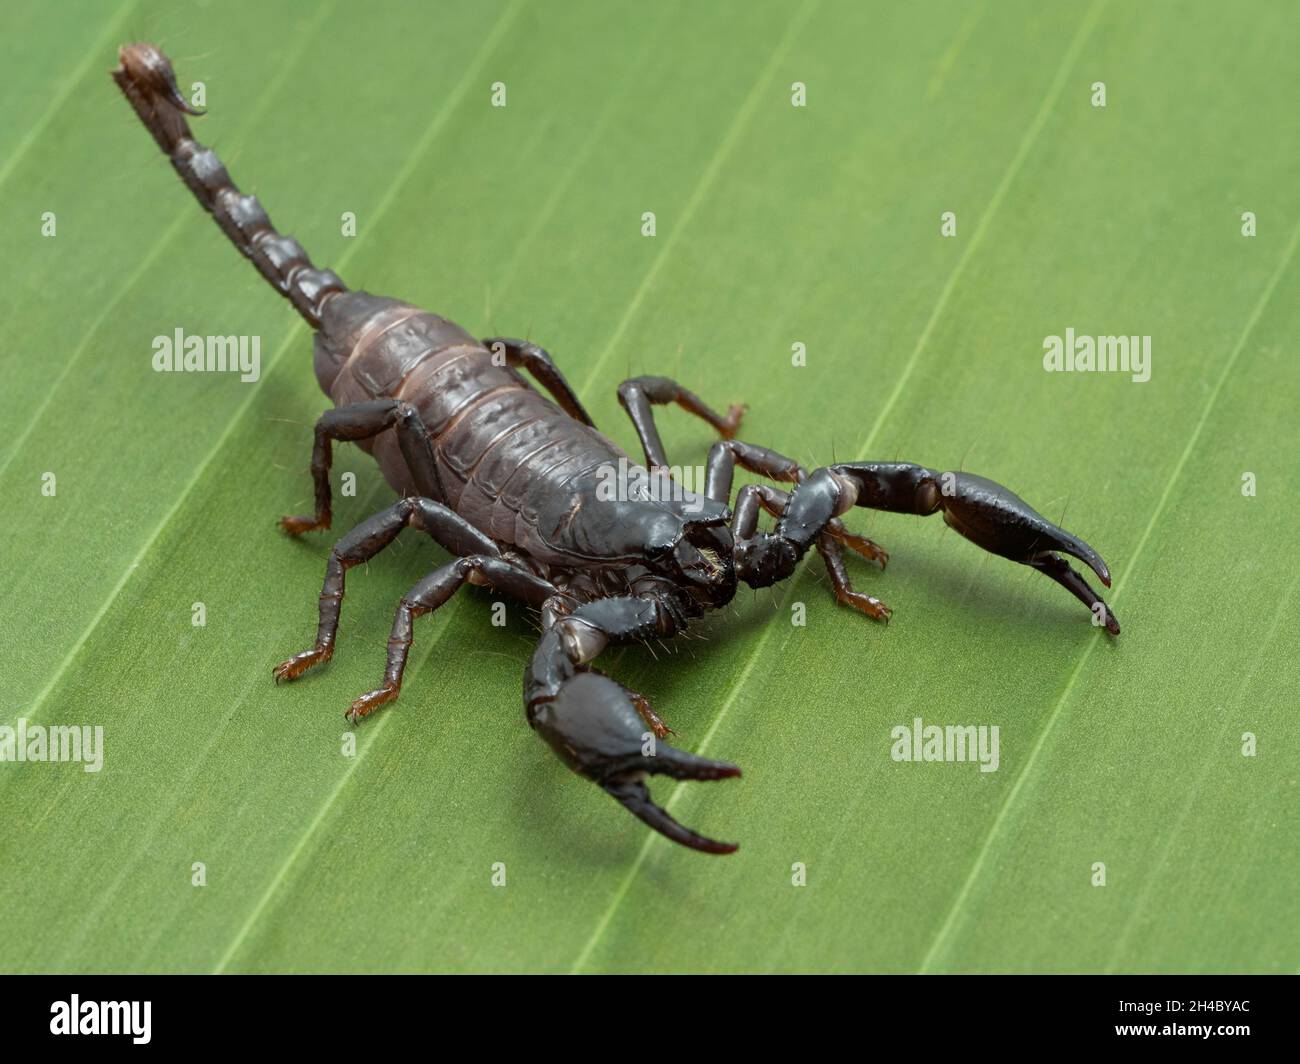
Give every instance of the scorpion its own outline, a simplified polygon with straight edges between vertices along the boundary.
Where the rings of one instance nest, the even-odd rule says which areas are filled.
[[[349,289],[333,271],[317,268],[297,241],[278,232],[256,197],[240,193],[215,153],[195,141],[186,117],[201,115],[181,94],[171,62],[154,44],[123,45],[112,77],[184,182],[235,246],[311,326],[316,380],[334,405],[315,424],[311,463],[315,512],[280,519],[289,536],[330,529],[332,446],[350,441],[372,456],[399,500],[339,538],[328,554],[314,646],[274,667],[275,682],[292,680],[333,657],[347,570],[374,557],[408,528],[427,535],[452,556],[400,599],[388,642],[384,682],[352,703],[345,716],[354,725],[398,697],[413,640],[413,621],[440,608],[466,583],[493,589],[539,611],[541,636],[524,674],[525,719],[567,767],[593,782],[653,830],[693,850],[724,855],[739,848],[687,829],[654,801],[646,782],[651,775],[706,782],[741,776],[740,767],[673,747],[664,740],[672,731],[645,698],[592,665],[606,647],[672,637],[733,599],[740,584],[762,589],[791,576],[811,548],[822,557],[837,601],[882,622],[892,613],[880,599],[853,589],[844,563],[845,548],[884,567],[889,555],[877,543],[848,531],[841,518],[854,507],[922,516],[942,513],[945,523],[984,550],[1042,572],[1081,600],[1112,636],[1121,630],[1114,614],[1063,554],[1084,562],[1108,588],[1111,571],[1092,546],[1053,524],[1001,484],[964,472],[941,472],[907,462],[853,461],[807,470],[788,456],[736,439],[745,407],[733,404],[724,416],[670,378],[643,376],[622,382],[617,395],[640,441],[646,464],[641,467],[597,428],[550,355],[532,342],[502,337],[477,340],[452,321],[402,301]],[[601,473],[614,467],[647,473],[669,468],[652,409],[672,403],[708,423],[720,437],[708,450],[703,493],[648,475],[644,492],[602,493]],[[744,485],[729,506],[736,466],[767,482]],[[759,527],[763,514],[775,523],[770,532]]]

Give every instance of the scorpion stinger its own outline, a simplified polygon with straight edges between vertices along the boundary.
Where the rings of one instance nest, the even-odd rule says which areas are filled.
[[[192,108],[180,93],[172,64],[159,49],[145,42],[121,46],[118,66],[110,74],[182,179],[242,254],[249,258],[273,287],[289,300],[314,329],[319,326],[322,307],[330,297],[346,290],[340,278],[332,271],[317,269],[297,241],[276,231],[261,204],[254,196],[241,194],[215,153],[196,142],[184,115],[201,116],[204,112]]]

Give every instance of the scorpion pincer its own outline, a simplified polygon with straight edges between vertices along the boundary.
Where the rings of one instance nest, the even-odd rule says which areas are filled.
[[[737,848],[686,829],[652,800],[645,781],[652,775],[703,781],[740,776],[739,767],[674,748],[663,740],[670,731],[645,698],[600,672],[592,663],[610,645],[673,637],[702,615],[731,601],[739,584],[763,588],[790,576],[810,548],[822,555],[837,601],[883,621],[891,614],[882,601],[853,589],[844,564],[844,548],[884,565],[886,551],[846,528],[840,518],[854,506],[921,516],[941,513],[949,526],[985,550],[1041,571],[1084,603],[1112,636],[1121,631],[1116,617],[1062,554],[1082,561],[1109,587],[1110,570],[1091,546],[1048,521],[1008,489],[982,477],[899,462],[849,462],[807,471],[789,457],[735,438],[744,408],[719,413],[671,379],[639,376],[617,390],[645,454],[642,468],[597,429],[551,356],[533,343],[507,338],[476,339],[451,321],[397,300],[348,289],[335,273],[315,267],[298,242],[277,232],[256,197],[240,193],[214,153],[194,141],[186,116],[196,114],[181,94],[170,62],[156,46],[139,42],[122,48],[113,78],[180,176],[228,237],[313,328],[315,377],[334,405],[316,422],[311,462],[315,512],[280,519],[288,534],[327,530],[332,521],[330,473],[333,443],[348,440],[373,456],[400,500],[343,535],[328,554],[314,646],[275,667],[276,680],[291,680],[332,658],[347,569],[374,557],[407,528],[429,536],[453,556],[404,595],[396,609],[382,684],[353,702],[346,715],[354,724],[399,696],[416,618],[440,608],[465,582],[491,588],[539,610],[543,632],[523,678],[527,721],[566,765],[592,781],[657,832],[694,850],[722,854]],[[651,408],[673,403],[707,422],[721,437],[709,451],[703,495],[652,476],[648,493],[601,494],[600,474],[611,469],[662,470],[668,463]],[[729,507],[736,466],[771,482],[745,485]],[[775,521],[770,532],[758,528],[763,513]]]

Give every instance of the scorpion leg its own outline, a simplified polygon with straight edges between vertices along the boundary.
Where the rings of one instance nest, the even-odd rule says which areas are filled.
[[[413,622],[418,617],[438,609],[466,582],[499,590],[536,607],[541,607],[558,590],[548,582],[499,556],[471,555],[454,560],[431,573],[402,598],[397,611],[388,643],[387,664],[383,683],[380,687],[354,700],[345,716],[353,724],[398,697],[413,637]]]
[[[403,456],[419,491],[428,497],[445,498],[428,434],[415,406],[400,400],[384,399],[349,404],[326,411],[316,423],[311,466],[315,492],[315,515],[283,516],[280,525],[291,535],[328,529],[332,520],[332,498],[329,474],[332,463],[332,441],[351,442],[372,438],[389,429],[396,427]]]
[[[642,719],[658,739],[663,739],[669,734],[677,734],[656,712],[647,698],[643,695],[625,686],[620,684]]]
[[[1086,563],[1108,588],[1111,583],[1110,571],[1101,556],[1085,542],[1048,521],[1007,488],[985,478],[961,472],[938,473],[910,463],[853,462],[818,469],[797,486],[774,533],[758,535],[738,553],[738,575],[752,586],[763,586],[787,577],[830,520],[854,506],[925,516],[942,511],[946,524],[985,550],[1041,571],[1061,584],[1092,610],[1096,624],[1103,625],[1112,636],[1120,634],[1120,624],[1107,605],[1059,554],[1070,555]]]
[[[428,534],[445,549],[456,555],[484,554],[495,555],[500,552],[495,543],[458,515],[440,503],[421,497],[407,497],[360,524],[339,540],[331,550],[319,602],[319,623],[314,647],[277,665],[273,671],[276,681],[295,679],[310,668],[332,658],[344,589],[346,570],[373,557],[391,543],[405,527],[413,527]]]
[[[744,405],[732,404],[725,416],[719,414],[692,393],[673,380],[661,377],[647,376],[626,380],[618,387],[618,398],[631,420],[643,447],[648,466],[651,470],[668,466],[665,450],[655,423],[652,406],[673,403],[706,421],[725,439],[731,439],[738,429],[745,409]]]
[[[547,390],[564,411],[576,420],[593,427],[593,422],[561,371],[547,351],[539,346],[528,341],[503,337],[482,339],[482,344],[497,354],[497,345],[501,346],[509,365],[517,367],[522,366]]]
[[[734,853],[738,846],[707,838],[681,825],[652,800],[645,779],[659,773],[680,780],[717,780],[741,775],[738,766],[697,756],[659,741],[648,731],[636,699],[625,687],[588,665],[607,645],[672,634],[678,626],[671,613],[654,599],[630,597],[607,598],[583,605],[545,631],[525,674],[525,705],[528,722],[569,768],[594,782],[648,826],[677,843],[699,851],[718,854]]]

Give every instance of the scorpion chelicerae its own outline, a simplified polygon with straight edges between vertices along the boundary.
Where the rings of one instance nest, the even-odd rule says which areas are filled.
[[[169,59],[152,44],[123,46],[113,78],[186,184],[234,244],[314,329],[314,367],[319,384],[335,405],[316,422],[311,464],[315,513],[280,519],[291,536],[331,527],[331,445],[351,441],[373,456],[400,500],[343,536],[328,555],[315,645],[275,667],[275,680],[291,680],[332,657],[347,569],[374,557],[408,527],[428,535],[454,557],[407,592],[396,609],[383,684],[352,702],[346,717],[354,724],[399,696],[416,618],[440,608],[464,583],[490,587],[540,610],[542,635],[523,677],[527,720],[569,768],[593,781],[651,828],[692,849],[722,855],[738,848],[686,829],[652,800],[645,779],[658,773],[682,780],[717,780],[741,775],[737,766],[685,752],[662,741],[671,731],[644,698],[591,665],[608,645],[674,636],[705,612],[730,603],[740,582],[757,589],[789,577],[810,548],[822,555],[837,600],[881,621],[891,616],[882,601],[852,588],[843,560],[844,547],[885,566],[886,551],[846,528],[840,518],[854,506],[924,516],[941,512],[947,524],[985,550],[1043,572],[1081,600],[1113,636],[1121,631],[1115,615],[1060,553],[1082,560],[1110,587],[1110,570],[1090,545],[1046,520],[1011,491],[982,477],[898,462],[848,462],[811,471],[772,450],[734,439],[744,408],[733,405],[724,416],[672,380],[646,376],[624,381],[617,392],[645,451],[643,468],[598,430],[549,354],[533,343],[505,338],[477,340],[451,321],[396,300],[348,289],[334,272],[315,268],[298,242],[277,232],[256,197],[240,194],[215,154],[194,141],[186,116],[200,114],[182,97]],[[702,496],[662,476],[641,476],[648,491],[610,493],[603,474],[614,468],[646,474],[668,468],[651,407],[673,403],[709,423],[722,438],[710,448]],[[747,483],[729,508],[735,466],[790,488]],[[758,528],[761,513],[776,521],[771,532]],[[527,370],[551,398],[534,388],[519,370]]]

